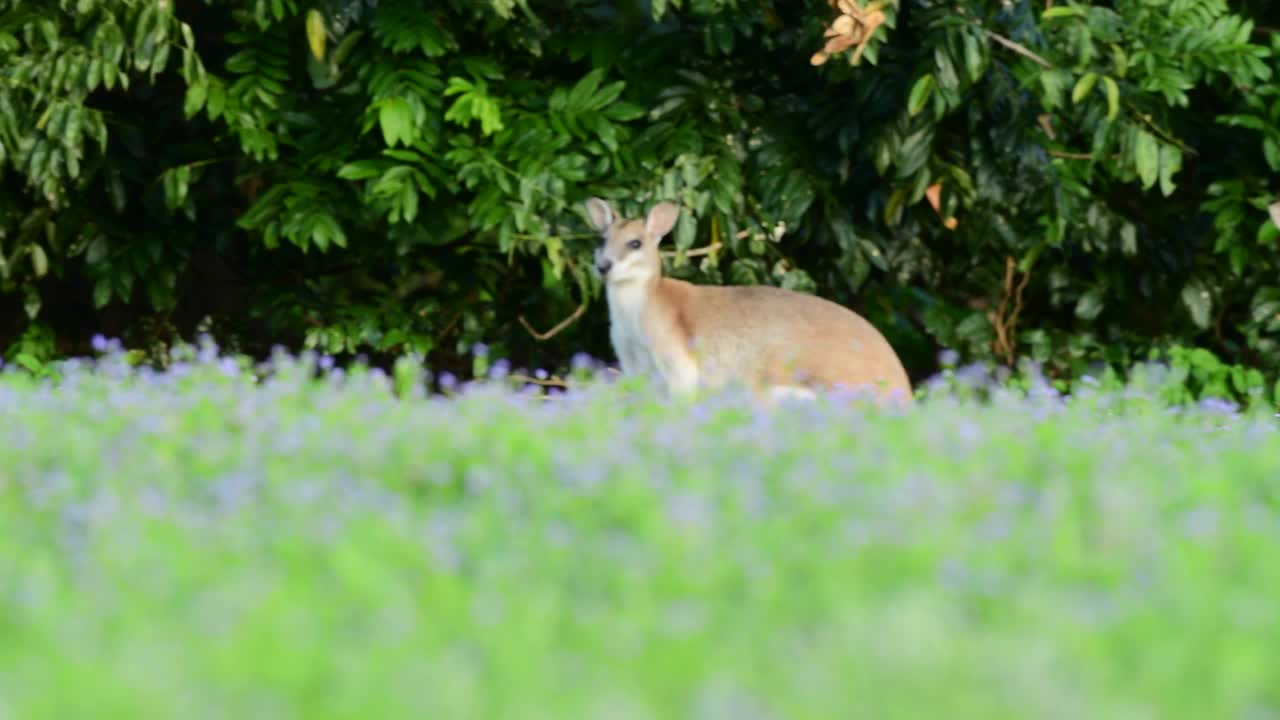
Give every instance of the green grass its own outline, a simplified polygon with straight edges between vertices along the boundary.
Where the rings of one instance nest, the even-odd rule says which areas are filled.
[[[689,406],[646,399],[636,384],[596,382],[550,401],[525,397],[494,382],[445,399],[371,372],[312,377],[310,365],[282,358],[265,381],[211,357],[160,374],[138,373],[112,357],[96,367],[70,368],[57,383],[7,371],[0,381],[0,718],[1090,718],[1271,718],[1280,713],[1280,438],[1274,416],[1209,407],[1169,410],[1141,386],[1061,400],[1041,389],[1028,395],[996,390],[987,402],[940,390],[909,412],[887,413],[822,400],[760,413],[731,393]]]

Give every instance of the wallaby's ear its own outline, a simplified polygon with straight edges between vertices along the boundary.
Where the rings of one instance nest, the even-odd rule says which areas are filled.
[[[673,202],[663,202],[653,206],[645,220],[646,233],[653,239],[660,239],[670,233],[679,218],[680,207]]]
[[[591,197],[585,201],[585,205],[591,225],[596,231],[602,233],[606,230],[614,223],[616,216],[615,212],[608,202],[597,197]]]

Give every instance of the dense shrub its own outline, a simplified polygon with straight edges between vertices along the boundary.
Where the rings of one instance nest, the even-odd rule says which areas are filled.
[[[137,347],[212,328],[225,343],[261,354],[275,342],[344,354],[418,352],[438,367],[463,368],[462,352],[479,340],[529,363],[562,364],[574,349],[607,355],[604,309],[586,259],[593,243],[577,207],[589,193],[613,197],[630,213],[664,197],[686,208],[671,245],[670,273],[708,283],[766,282],[820,293],[857,308],[885,329],[917,376],[932,370],[939,347],[979,360],[1036,359],[1055,377],[1078,376],[1102,362],[1120,368],[1170,345],[1202,346],[1228,362],[1276,373],[1280,301],[1275,245],[1280,229],[1266,218],[1280,161],[1280,87],[1272,69],[1280,51],[1275,8],[1251,1],[1231,10],[1223,0],[1125,0],[1108,4],[886,2],[835,25],[843,50],[814,66],[838,10],[823,1],[402,0],[248,1],[0,0],[0,352],[32,360],[83,349],[93,330],[126,336]],[[576,321],[545,342],[534,337],[568,317]]]

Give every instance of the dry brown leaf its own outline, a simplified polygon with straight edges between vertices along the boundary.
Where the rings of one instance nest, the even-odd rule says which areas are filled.
[[[940,212],[940,199],[941,183],[934,183],[927,188],[925,194],[928,201],[932,208],[936,212]]]
[[[940,194],[942,187],[941,183],[935,183],[926,189],[926,197],[933,210],[942,218],[940,198]],[[953,231],[958,225],[958,220],[954,217],[943,218],[943,223],[946,228]]]
[[[1037,119],[1041,127],[1048,136],[1051,141],[1057,138],[1052,123],[1053,117],[1048,114],[1039,114]]]
[[[849,63],[856,65],[859,61],[876,30],[887,21],[885,14],[879,9],[885,5],[884,0],[875,0],[864,8],[857,4],[856,0],[828,0],[829,4],[837,7],[842,12],[824,32],[823,36],[825,40],[823,48],[811,57],[811,65],[822,65],[832,56],[854,47]]]
[[[857,44],[858,40],[850,36],[838,36],[829,40],[825,45],[823,49],[824,52],[832,55],[837,54]]]

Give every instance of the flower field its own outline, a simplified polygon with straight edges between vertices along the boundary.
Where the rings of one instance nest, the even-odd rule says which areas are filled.
[[[579,385],[550,397],[514,390],[507,377],[428,396],[415,373],[320,368],[313,358],[276,357],[266,373],[206,348],[160,372],[131,368],[117,352],[64,365],[56,382],[0,369],[0,718],[1090,718],[1280,718],[1280,421],[1269,412],[1244,412],[1216,403],[1170,409],[1141,384],[1061,398],[1043,386],[970,392],[961,376],[931,389],[912,410],[884,412],[825,399],[760,411],[732,392],[686,404],[647,399],[643,386],[582,370]]]

